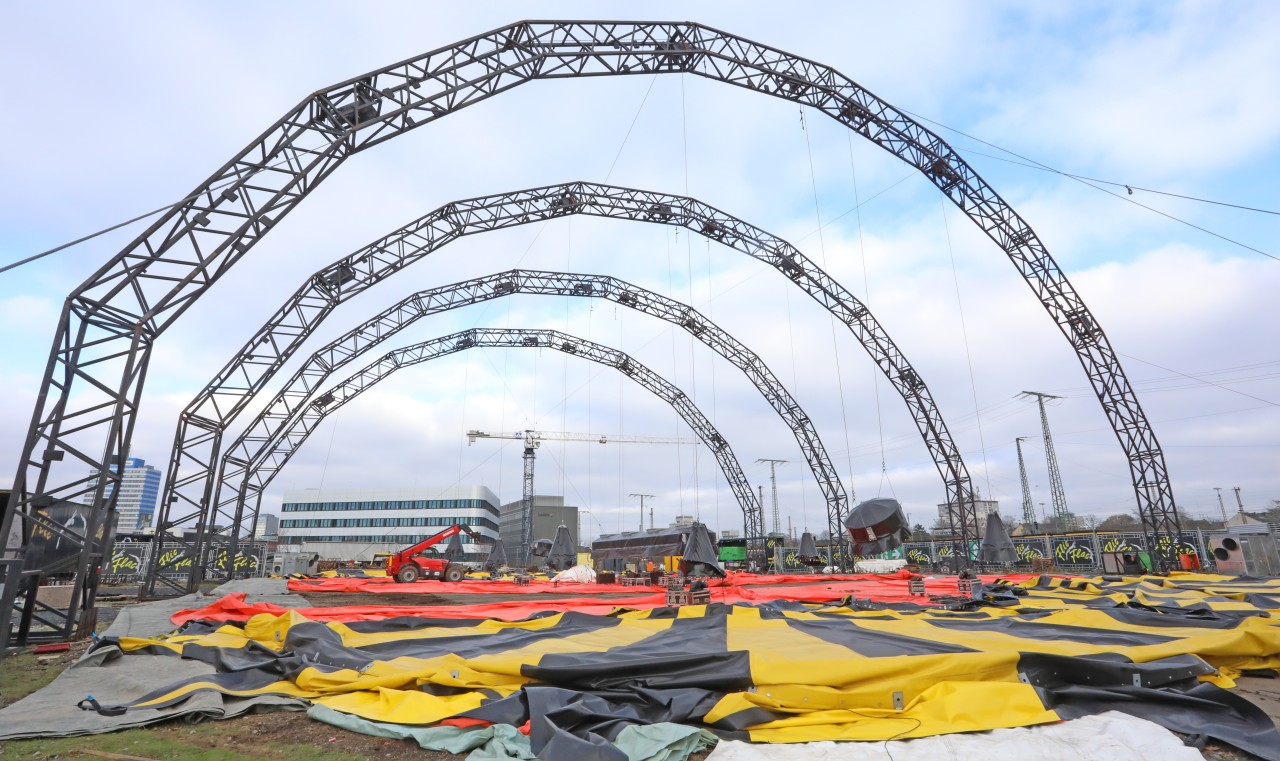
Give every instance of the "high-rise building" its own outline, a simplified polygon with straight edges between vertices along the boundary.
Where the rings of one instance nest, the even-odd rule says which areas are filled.
[[[486,544],[478,544],[464,535],[464,561],[483,561],[498,533],[499,508],[497,496],[485,486],[462,486],[451,488],[361,489],[310,489],[285,492],[278,529],[278,541],[285,545],[301,545],[301,552],[318,554],[324,559],[368,561],[377,553],[398,551],[456,524],[466,526],[488,539]]]
[[[116,505],[118,517],[116,532],[125,533],[138,531],[151,526],[159,496],[161,476],[159,469],[149,465],[142,458],[126,458],[120,486],[120,492]],[[114,489],[114,484],[110,483],[106,487],[104,496],[109,499]],[[93,490],[83,497],[84,504],[91,504],[93,499]],[[89,488],[96,487],[98,480],[96,473],[88,484]],[[116,472],[116,466],[111,465],[112,472]]]
[[[256,539],[265,539],[274,540],[278,537],[280,521],[279,516],[271,514],[260,514],[254,535]]]

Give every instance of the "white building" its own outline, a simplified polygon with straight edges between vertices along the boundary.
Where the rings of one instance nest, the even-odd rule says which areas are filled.
[[[977,520],[976,527],[979,532],[984,531],[989,514],[999,514],[999,502],[995,500],[989,500],[975,499],[973,503]],[[937,505],[939,523],[945,526],[949,525],[950,516],[955,510],[955,506],[950,503]],[[959,526],[959,520],[957,514],[956,519],[957,529]]]
[[[279,541],[281,545],[300,546],[303,553],[319,554],[322,559],[369,561],[376,553],[397,551],[455,524],[467,526],[492,541],[498,538],[500,509],[497,496],[487,487],[475,485],[449,488],[357,489],[309,489],[285,492],[279,523]],[[467,561],[481,560],[488,554],[489,545],[474,544],[463,534],[463,544]]]
[[[151,526],[160,491],[161,473],[157,468],[149,465],[142,458],[126,458],[125,465],[116,506],[118,517],[116,529],[120,533],[130,533]],[[108,483],[104,496],[109,499],[116,485]],[[91,491],[83,497],[84,504],[92,504],[93,492]],[[96,475],[88,481],[90,489],[97,485],[98,479]]]

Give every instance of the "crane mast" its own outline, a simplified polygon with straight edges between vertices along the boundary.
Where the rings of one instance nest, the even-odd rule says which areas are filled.
[[[533,539],[532,534],[536,450],[544,440],[591,442],[602,444],[613,443],[680,444],[699,445],[700,441],[695,439],[579,433],[573,432],[550,432],[528,429],[510,432],[488,432],[472,429],[467,432],[468,445],[472,445],[479,439],[506,439],[523,441],[523,480],[519,546],[516,550],[517,563],[521,566],[527,565]],[[641,529],[643,529],[643,509],[642,505]]]

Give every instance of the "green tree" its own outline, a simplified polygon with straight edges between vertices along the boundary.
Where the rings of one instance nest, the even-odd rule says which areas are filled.
[[[1097,528],[1098,531],[1123,531],[1137,529],[1141,526],[1135,517],[1127,513],[1122,513],[1109,516],[1098,523]]]

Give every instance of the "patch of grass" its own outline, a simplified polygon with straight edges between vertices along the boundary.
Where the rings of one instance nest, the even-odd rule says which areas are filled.
[[[28,652],[10,656],[0,660],[0,707],[14,702],[38,690],[52,681],[65,668],[64,664],[51,662],[47,664],[41,664],[36,655]]]
[[[7,758],[41,760],[80,758],[89,761],[96,757],[78,752],[83,748],[164,761],[296,761],[301,758],[318,761],[371,761],[382,758],[382,754],[355,753],[345,748],[328,748],[322,725],[313,721],[319,731],[316,743],[280,742],[272,739],[268,729],[257,728],[256,733],[241,723],[241,718],[222,722],[213,721],[197,724],[169,723],[99,735],[64,738],[11,741],[4,743],[2,754]],[[312,721],[298,714],[303,721]]]

